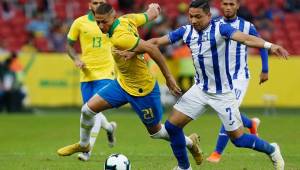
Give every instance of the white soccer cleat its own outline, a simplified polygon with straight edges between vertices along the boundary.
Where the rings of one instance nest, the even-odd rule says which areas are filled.
[[[90,158],[90,153],[89,152],[87,153],[82,153],[78,154],[78,159],[82,161],[88,161]]]
[[[192,170],[191,164],[190,167],[187,169],[183,169],[178,166],[174,167],[173,170]]]
[[[112,132],[108,132],[107,130],[107,133],[108,143],[109,147],[114,147],[116,142],[115,131],[116,133],[117,123],[113,121],[109,123],[111,124],[113,128]]]
[[[271,144],[275,149],[275,151],[271,154],[269,155],[271,160],[273,163],[275,170],[284,170],[284,161],[280,151],[280,149],[277,143],[271,143]]]

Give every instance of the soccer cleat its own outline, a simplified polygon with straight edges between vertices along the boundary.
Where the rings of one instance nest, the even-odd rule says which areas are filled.
[[[115,132],[117,127],[117,123],[113,121],[109,123],[111,124],[113,128],[112,132],[108,132],[107,130],[107,133],[108,143],[109,147],[113,147],[115,145],[116,141]]]
[[[204,158],[203,153],[200,147],[200,137],[195,133],[194,133],[189,136],[189,137],[193,142],[192,147],[188,147],[189,150],[193,157],[196,162],[197,165],[200,165],[202,163],[203,159]]]
[[[275,151],[271,154],[269,155],[271,160],[273,163],[275,170],[284,170],[284,161],[282,156],[280,152],[280,149],[277,143],[271,143],[271,144],[275,149]]]
[[[251,119],[252,123],[252,128],[249,128],[250,133],[254,135],[258,136],[258,128],[260,124],[260,119],[256,117],[255,117]]]
[[[82,161],[88,161],[90,158],[90,152],[85,153],[87,152],[85,152],[83,153],[78,154],[78,159]]]
[[[212,163],[218,163],[219,162],[221,158],[221,154],[217,153],[219,152],[214,151],[206,160]]]
[[[90,151],[90,147],[89,143],[86,147],[82,147],[79,143],[74,143],[76,144],[69,145],[59,149],[57,152],[58,155],[61,156],[68,156],[78,152],[88,152]]]

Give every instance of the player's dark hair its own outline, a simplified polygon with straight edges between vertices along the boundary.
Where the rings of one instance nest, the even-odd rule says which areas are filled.
[[[102,3],[104,4],[99,5],[96,10],[95,13],[100,14],[100,15],[107,14],[111,12],[112,12],[113,8],[110,4],[106,3]]]
[[[193,0],[190,5],[189,8],[198,8],[202,9],[205,13],[209,13],[210,12],[210,8],[208,0]]]

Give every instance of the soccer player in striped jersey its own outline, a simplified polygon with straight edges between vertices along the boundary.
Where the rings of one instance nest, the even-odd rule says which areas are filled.
[[[145,13],[137,14],[128,14],[117,18],[115,10],[108,4],[101,4],[95,12],[96,21],[103,33],[107,33],[114,48],[121,50],[131,50],[139,54],[127,61],[121,56],[115,53],[113,55],[117,68],[117,79],[104,88],[99,90],[82,108],[81,126],[90,127],[94,124],[94,116],[101,111],[112,108],[117,108],[129,102],[147,129],[152,139],[162,139],[169,140],[169,135],[164,127],[161,123],[162,115],[162,105],[160,99],[160,93],[157,81],[152,76],[143,57],[143,53],[147,52],[158,65],[164,76],[167,84],[171,92],[175,95],[179,95],[181,92],[174,78],[169,71],[164,58],[158,48],[150,43],[139,38],[137,28],[143,25],[148,21],[152,21],[158,16],[160,12],[158,4],[150,4],[148,9]],[[88,152],[90,148],[89,140],[91,131],[88,128],[81,132],[80,142],[62,148],[58,150],[58,154],[62,156],[68,156],[77,152]],[[183,136],[185,144],[192,154],[197,164],[201,164],[203,157],[199,145],[198,136],[194,134],[189,137]]]
[[[89,4],[90,10],[88,14],[80,17],[75,20],[72,24],[67,37],[68,39],[67,50],[70,57],[74,62],[75,66],[80,69],[80,73],[81,91],[83,102],[85,103],[100,89],[104,87],[114,80],[114,61],[111,52],[111,45],[109,40],[106,34],[102,33],[99,29],[96,22],[94,18],[94,12],[99,5],[106,2],[106,0],[91,0]],[[90,156],[95,142],[101,127],[106,130],[109,144],[110,147],[114,146],[115,140],[114,133],[116,129],[116,122],[109,122],[103,114],[100,111],[95,118],[95,123],[92,129],[90,141],[91,150],[86,153],[80,153],[78,156],[79,160],[87,161]],[[82,52],[80,57],[75,51],[74,46],[76,41],[80,40],[81,50]],[[83,129],[86,128],[82,126],[79,128]]]
[[[246,93],[249,81],[250,75],[248,67],[248,61],[247,46],[241,43],[234,41],[229,41],[229,65],[230,73],[232,77],[233,89],[235,94],[238,101],[238,105],[242,105],[241,104]],[[239,8],[239,0],[222,0],[221,5],[221,9],[224,15],[221,19],[222,22],[229,24],[233,27],[244,33],[249,35],[258,36],[257,32],[253,24],[237,16],[237,12]],[[229,139],[223,125],[222,126],[219,133],[217,144],[215,150],[206,160],[210,162],[217,163],[220,161],[221,155],[227,144]],[[265,48],[261,48],[260,53],[262,61],[262,71],[260,75],[260,84],[268,80],[268,52]],[[248,128],[251,134],[257,135],[257,129],[261,121],[257,118],[249,119],[243,114],[241,114],[242,121],[244,126]]]
[[[173,169],[178,170],[192,169],[185,149],[185,142],[183,134],[183,129],[189,122],[198,118],[206,110],[207,106],[211,106],[218,114],[231,141],[236,147],[249,148],[267,154],[271,159],[276,170],[284,170],[284,161],[280,152],[279,146],[275,143],[271,144],[261,139],[257,136],[252,134],[247,134],[243,132],[243,125],[239,110],[239,106],[235,95],[232,90],[233,88],[232,78],[230,72],[230,65],[229,44],[230,40],[238,41],[247,46],[259,48],[265,48],[278,55],[287,58],[288,52],[278,45],[267,42],[260,38],[246,34],[232,27],[228,24],[217,21],[211,20],[211,16],[209,4],[207,0],[195,0],[191,2],[189,9],[189,17],[190,25],[183,26],[163,37],[151,40],[151,42],[161,45],[173,43],[182,40],[187,44],[191,51],[194,65],[196,71],[195,78],[195,83],[177,102],[174,106],[173,112],[165,123],[165,127],[170,135],[171,146],[174,154],[178,162],[178,166]]]

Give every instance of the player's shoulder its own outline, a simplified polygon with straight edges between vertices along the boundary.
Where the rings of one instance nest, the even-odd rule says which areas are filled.
[[[84,22],[88,20],[88,15],[82,15],[84,16],[80,16],[73,21],[73,23],[80,23]]]
[[[222,25],[227,25],[227,24],[223,19],[222,17],[218,17],[213,19],[210,21],[210,24],[214,26],[215,27],[220,27]]]
[[[185,24],[187,25],[183,25],[179,27],[177,28],[180,29],[184,31],[190,30],[194,27],[190,24]]]
[[[135,18],[137,14],[135,13],[128,13],[130,14],[125,14],[119,17],[120,20],[130,20],[135,19]]]
[[[249,21],[248,21],[241,17],[238,17],[238,20],[244,22],[245,24],[254,25]]]
[[[215,22],[220,22],[224,21],[223,18],[224,17],[218,16],[220,17],[213,18],[212,21]]]

